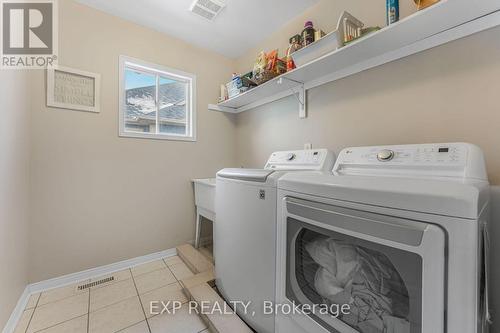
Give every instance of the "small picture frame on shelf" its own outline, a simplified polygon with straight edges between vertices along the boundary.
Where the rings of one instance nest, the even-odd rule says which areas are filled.
[[[65,67],[56,66],[47,70],[47,106],[72,110],[100,113],[100,74],[93,73]]]

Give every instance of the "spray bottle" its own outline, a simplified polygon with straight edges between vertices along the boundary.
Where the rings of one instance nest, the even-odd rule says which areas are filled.
[[[387,20],[387,25],[393,24],[399,20],[399,0],[386,0]]]

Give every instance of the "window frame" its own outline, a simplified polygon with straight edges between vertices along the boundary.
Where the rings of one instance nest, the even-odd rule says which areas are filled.
[[[196,113],[197,108],[196,101],[196,75],[171,68],[165,66],[147,62],[142,60],[122,55],[119,56],[119,137],[181,141],[187,141],[196,142]],[[125,112],[126,108],[125,93],[125,70],[128,68],[135,69],[142,72],[155,75],[156,79],[156,95],[155,99],[156,111],[156,133],[146,133],[126,131],[125,124]],[[158,92],[159,78],[161,77],[178,81],[184,81],[188,83],[188,89],[189,97],[185,99],[188,105],[186,109],[186,135],[166,134],[158,133],[159,125],[159,121],[158,98],[159,100]]]

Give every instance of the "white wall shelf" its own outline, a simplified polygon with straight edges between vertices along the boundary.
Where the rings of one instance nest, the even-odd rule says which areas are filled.
[[[298,68],[282,75],[237,96],[217,104],[209,104],[209,110],[233,113],[240,113],[291,95],[296,93],[299,104],[299,116],[303,119],[306,115],[306,103],[305,92],[310,89],[363,71],[476,33],[500,25],[500,0],[482,0],[474,3],[467,0],[444,0],[439,3],[369,35]]]

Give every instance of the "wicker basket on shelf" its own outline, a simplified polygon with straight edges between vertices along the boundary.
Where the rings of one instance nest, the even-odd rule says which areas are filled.
[[[266,69],[254,74],[252,81],[258,85],[262,84],[282,74],[286,73],[286,63],[285,61],[281,59],[277,59],[276,64],[273,70]]]
[[[266,70],[265,70],[258,73],[256,73],[252,80],[254,82],[258,85],[262,84],[280,75],[274,71]]]

